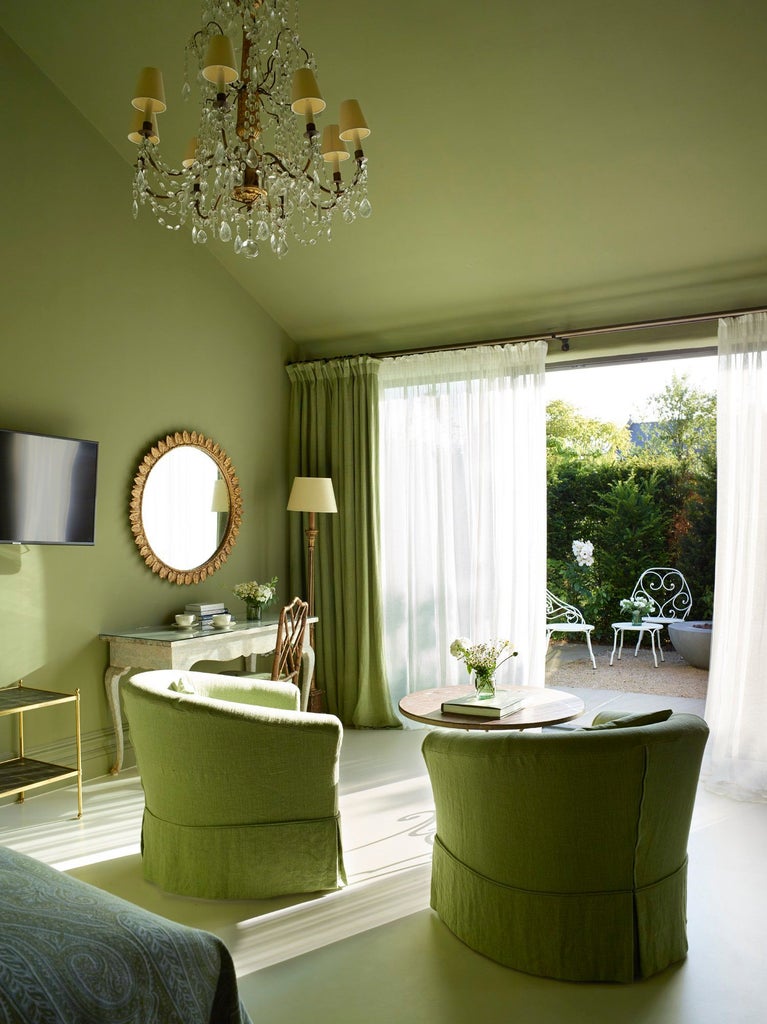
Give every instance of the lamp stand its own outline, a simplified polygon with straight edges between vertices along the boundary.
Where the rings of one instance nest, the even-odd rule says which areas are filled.
[[[308,547],[308,560],[307,564],[308,580],[308,613],[310,620],[314,615],[314,562],[316,541],[319,532],[316,523],[316,515],[315,511],[308,511],[308,526],[305,531]],[[315,687],[315,672],[313,671],[310,683],[310,688],[308,700],[308,710],[314,712],[324,712],[324,692]],[[311,621],[309,625],[310,635],[310,645],[315,652],[315,623]]]

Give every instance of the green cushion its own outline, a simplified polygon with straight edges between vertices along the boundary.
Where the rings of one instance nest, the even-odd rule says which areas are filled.
[[[169,690],[175,692],[191,694],[195,692],[194,688],[189,685],[183,678],[179,678],[178,680],[172,681],[168,687]]]
[[[595,716],[592,725],[583,727],[584,731],[591,731],[609,729],[616,729],[645,726],[665,722],[673,715],[671,708],[657,711],[644,713],[602,713]]]

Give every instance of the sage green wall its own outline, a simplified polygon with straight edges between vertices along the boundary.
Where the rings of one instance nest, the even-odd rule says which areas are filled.
[[[86,775],[104,774],[113,755],[110,722],[103,684],[108,648],[98,637],[100,631],[165,620],[190,600],[223,600],[242,610],[230,593],[234,583],[245,579],[287,575],[285,454],[288,386],[284,365],[294,355],[291,341],[223,270],[209,250],[193,246],[188,233],[163,231],[148,213],[135,222],[131,216],[131,169],[0,31],[0,136],[4,140],[0,197],[3,269],[0,279],[0,427],[96,439],[100,444],[95,547],[23,547],[0,545],[0,687],[22,678],[30,685],[70,691],[80,687]],[[160,580],[141,561],[128,524],[128,502],[135,469],[150,444],[173,430],[194,428],[218,442],[231,456],[242,486],[245,517],[231,558],[219,572],[197,586],[181,587]],[[28,750],[55,747],[71,730],[71,708],[27,714],[25,725]],[[0,721],[0,756],[13,747],[13,736],[7,719]],[[63,743],[61,758],[72,750]]]

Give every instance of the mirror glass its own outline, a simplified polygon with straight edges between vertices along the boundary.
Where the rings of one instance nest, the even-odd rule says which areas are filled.
[[[194,583],[211,574],[225,561],[237,535],[241,514],[240,490],[231,462],[221,448],[201,434],[185,432],[168,436],[151,448],[140,465],[134,483],[131,506],[131,526],[141,554],[155,573],[176,583]]]

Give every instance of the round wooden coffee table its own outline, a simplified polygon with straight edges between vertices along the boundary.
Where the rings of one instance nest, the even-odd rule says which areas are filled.
[[[534,728],[561,723],[577,717],[585,710],[584,702],[577,696],[559,690],[531,687],[503,687],[514,692],[522,692],[528,698],[524,707],[498,719],[474,715],[448,714],[441,711],[442,702],[473,693],[475,688],[468,686],[451,686],[413,692],[402,698],[399,703],[400,710],[405,717],[423,724],[440,727],[487,731]]]

